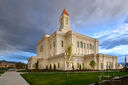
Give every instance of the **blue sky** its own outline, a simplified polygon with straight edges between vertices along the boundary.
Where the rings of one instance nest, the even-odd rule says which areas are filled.
[[[48,0],[18,0],[1,0],[0,3],[0,60],[16,61],[20,61],[26,63],[27,63],[27,59],[31,56],[36,56],[36,49],[37,43],[45,33],[51,34],[57,30],[59,29],[59,18],[64,8],[67,10],[70,15],[71,23],[71,29],[79,33],[99,39],[99,52],[102,53],[107,54],[114,55],[118,56],[118,63],[120,63],[124,62],[124,56],[128,54],[128,5],[128,0],[83,0],[79,1],[69,0],[53,0],[55,1]]]

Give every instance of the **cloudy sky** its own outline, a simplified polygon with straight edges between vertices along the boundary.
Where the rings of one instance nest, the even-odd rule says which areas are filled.
[[[79,33],[99,39],[99,52],[102,53],[106,54],[117,55],[118,57],[118,63],[120,63],[124,62],[124,56],[128,54],[128,0],[76,0],[78,1],[72,0],[0,0],[0,60],[16,61],[18,62],[19,61],[27,63],[27,59],[31,56],[36,56],[36,45],[38,40],[40,40],[43,35],[47,33],[47,34],[51,34],[55,31],[59,29],[59,18],[64,8],[67,10],[70,15],[71,19],[71,29]]]

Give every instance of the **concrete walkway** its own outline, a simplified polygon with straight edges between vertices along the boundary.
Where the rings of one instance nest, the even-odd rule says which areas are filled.
[[[26,79],[25,81],[23,77],[22,79],[22,75],[21,77],[20,73],[13,71],[11,72],[6,72],[0,76],[0,85],[29,85],[26,81]]]

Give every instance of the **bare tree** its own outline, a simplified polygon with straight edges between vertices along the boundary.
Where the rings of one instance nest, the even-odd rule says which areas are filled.
[[[70,68],[72,63],[73,65],[73,57],[74,55],[72,53],[72,45],[70,45],[66,48],[65,52],[65,56],[66,64],[69,71],[69,66]]]

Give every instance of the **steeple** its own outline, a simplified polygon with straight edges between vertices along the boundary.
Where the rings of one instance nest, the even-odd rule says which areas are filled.
[[[70,17],[67,11],[64,9],[60,17],[60,29],[58,30],[65,32],[67,32],[71,30],[70,27]]]
[[[65,15],[69,16],[68,12],[64,9],[61,15],[65,14]]]

